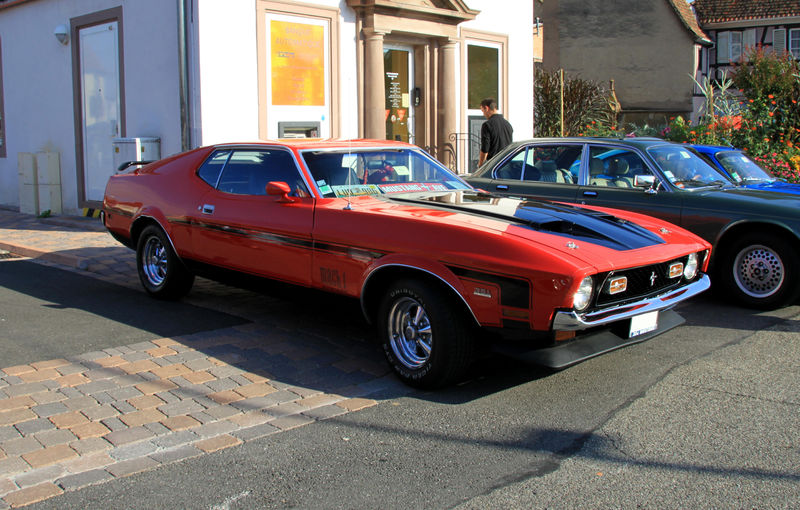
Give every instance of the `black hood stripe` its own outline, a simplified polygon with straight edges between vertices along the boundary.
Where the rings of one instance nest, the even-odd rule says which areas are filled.
[[[461,213],[493,218],[526,228],[579,241],[590,243],[621,251],[634,249],[666,243],[661,237],[640,226],[609,214],[575,206],[534,200],[522,200],[481,193],[461,193],[457,203],[442,199],[452,195],[450,193],[386,196],[391,201],[401,203],[455,211]]]

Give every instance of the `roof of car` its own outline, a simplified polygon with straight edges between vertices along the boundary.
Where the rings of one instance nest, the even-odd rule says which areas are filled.
[[[257,145],[272,146],[278,145],[296,149],[297,150],[320,149],[348,149],[346,148],[358,149],[394,147],[403,148],[417,148],[414,145],[403,142],[388,140],[362,139],[347,140],[345,139],[315,139],[299,138],[297,139],[261,140],[247,142],[215,144],[215,147],[236,146],[248,145],[249,146]]]
[[[581,143],[598,143],[620,145],[635,146],[641,148],[649,147],[654,145],[671,144],[674,143],[660,138],[650,137],[623,137],[619,138],[603,137],[556,137],[552,138],[537,138],[519,141],[511,144],[512,148],[532,143],[562,143],[566,142]]]
[[[702,152],[715,152],[725,150],[729,151],[734,150],[739,150],[734,147],[729,146],[713,145],[691,144],[687,144],[688,147],[694,148]]]

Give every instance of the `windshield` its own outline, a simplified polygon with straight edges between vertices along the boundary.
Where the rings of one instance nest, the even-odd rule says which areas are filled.
[[[473,189],[438,162],[420,151],[405,148],[398,149],[315,151],[302,152],[302,156],[313,177],[322,197],[343,197],[361,195],[458,190]]]
[[[736,151],[721,152],[716,154],[717,159],[721,165],[737,183],[741,183],[767,181],[774,181],[775,179],[770,173],[763,169],[743,153]]]
[[[655,147],[651,147],[647,149],[652,158],[656,161],[665,177],[676,187],[689,189],[710,186],[723,186],[731,183],[727,178],[697,155],[686,148],[679,145],[661,145]]]

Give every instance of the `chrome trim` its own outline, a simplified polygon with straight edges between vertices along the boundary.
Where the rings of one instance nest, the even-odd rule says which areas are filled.
[[[653,297],[611,308],[603,309],[586,313],[578,313],[573,310],[557,312],[553,321],[553,330],[562,331],[576,331],[607,324],[649,312],[668,309],[682,301],[690,298],[710,288],[710,278],[705,274],[699,279],[686,286],[671,290],[663,294]]]

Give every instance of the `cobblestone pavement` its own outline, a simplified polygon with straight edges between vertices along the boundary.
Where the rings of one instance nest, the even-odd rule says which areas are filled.
[[[375,405],[385,396],[398,396],[410,391],[393,377],[377,349],[363,338],[365,328],[342,329],[345,338],[331,338],[323,323],[311,323],[280,312],[291,304],[277,304],[278,311],[264,312],[262,303],[251,294],[200,279],[188,302],[201,305],[212,304],[251,320],[249,324],[171,338],[165,338],[57,359],[0,368],[0,509],[21,507],[69,491],[234,446],[247,441]],[[134,253],[113,240],[96,220],[80,218],[41,219],[0,209],[0,259],[17,255],[138,289]]]

